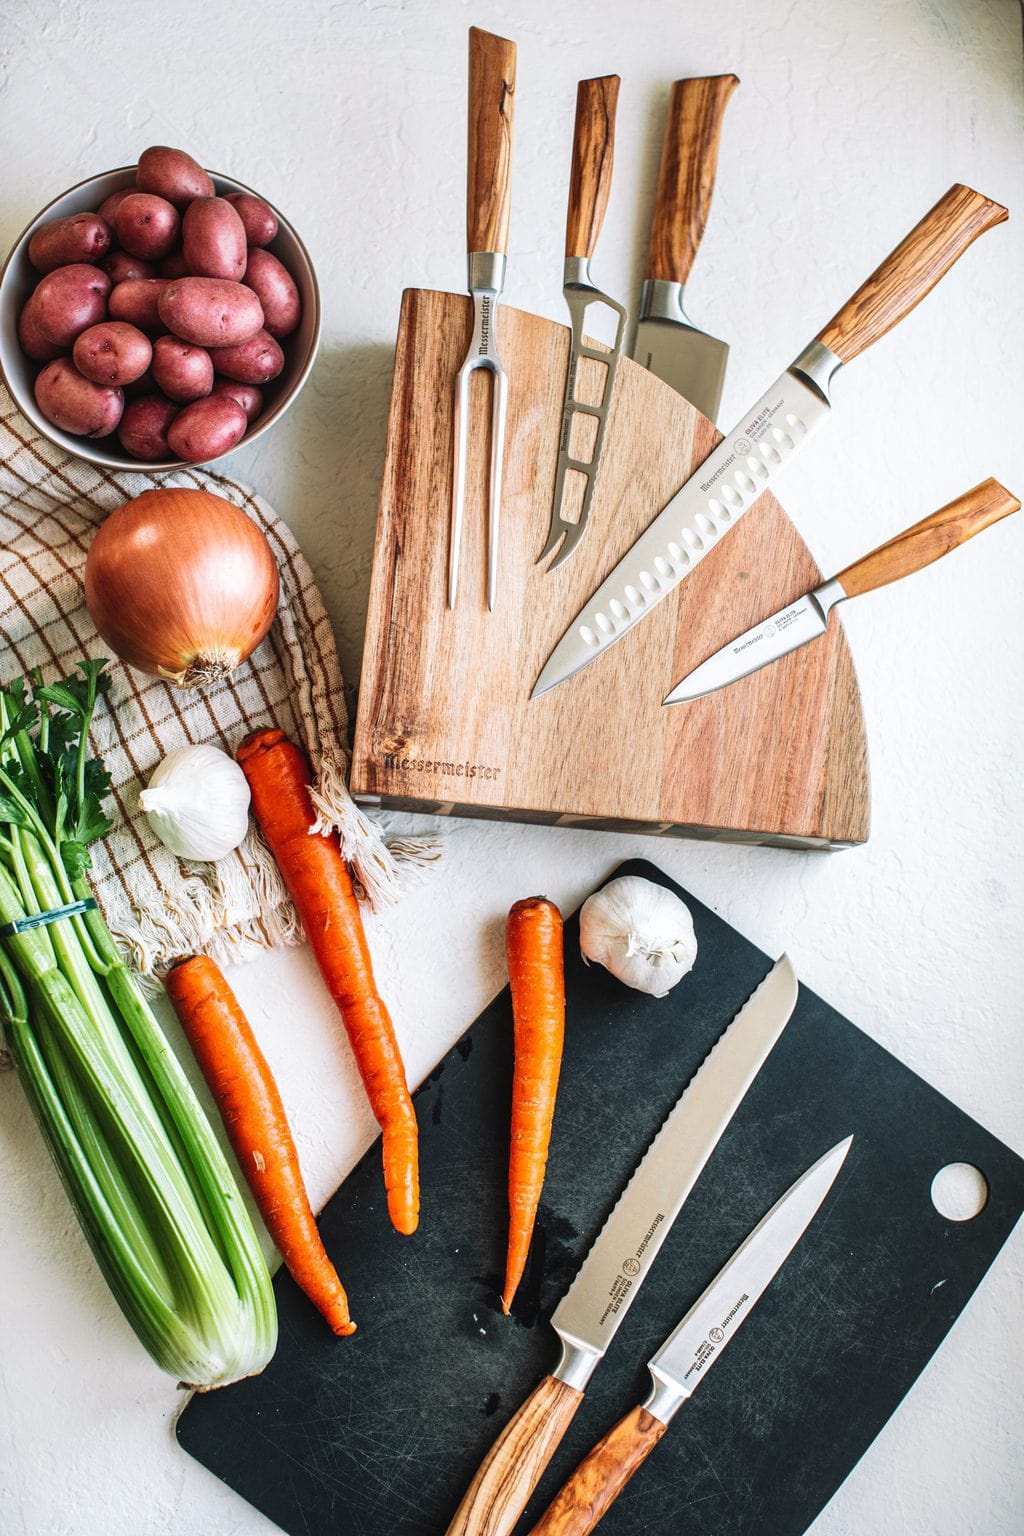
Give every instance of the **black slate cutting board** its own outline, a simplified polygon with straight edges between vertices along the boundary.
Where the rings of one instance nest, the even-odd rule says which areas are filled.
[[[504,1424],[557,1356],[557,1340],[545,1322],[647,1144],[711,1046],[771,966],[771,959],[682,890],[693,915],[700,950],[694,971],[664,1000],[649,1000],[580,960],[576,919],[566,924],[567,1038],[547,1180],[528,1272],[511,1320],[502,1318],[497,1300],[504,1264],[508,1121],[512,1061],[509,993],[502,991],[418,1091],[423,1206],[419,1233],[403,1240],[388,1225],[376,1143],[327,1205],[320,1229],[348,1289],[359,1332],[337,1341],[282,1270],[276,1281],[282,1335],[275,1359],[260,1377],[191,1401],[177,1424],[180,1444],[293,1536],[441,1536],[479,1462]],[[524,1536],[578,1460],[619,1416],[648,1392],[646,1360],[764,1212],[810,1163],[850,1132],[856,1140],[826,1204],[733,1343],[601,1525],[602,1536],[800,1536],[873,1440],[951,1327],[1024,1209],[1024,1161],[815,995],[802,987],[794,1016],[723,1137],[672,1230],[517,1531]],[[974,1220],[953,1224],[936,1213],[930,1183],[942,1165],[963,1161],[981,1168],[990,1185],[988,1204]],[[658,869],[638,860],[621,867],[678,890]]]

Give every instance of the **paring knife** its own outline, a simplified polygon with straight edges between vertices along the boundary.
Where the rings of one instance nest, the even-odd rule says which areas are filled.
[[[802,1174],[755,1227],[648,1364],[653,1383],[649,1397],[611,1429],[580,1464],[534,1528],[529,1536],[588,1536],[664,1434],[671,1421],[733,1338],[803,1235],[830,1190],[853,1141],[852,1136],[840,1142]]]
[[[538,677],[532,696],[536,697],[569,678],[603,653],[670,593],[748,509],[830,413],[829,384],[835,372],[883,336],[933,288],[975,238],[1007,217],[1007,209],[965,186],[954,185],[898,246],[701,465],[616,566],[566,630]]]
[[[487,548],[487,605],[493,611],[496,596],[508,382],[498,351],[497,308],[504,284],[509,227],[511,152],[516,66],[516,44],[474,27],[469,30],[469,86],[467,204],[468,287],[474,304],[474,325],[467,356],[456,378],[452,513],[449,549],[448,607],[455,608],[464,510],[471,372],[482,369],[492,374],[491,448]]]
[[[591,283],[590,264],[601,229],[610,192],[613,162],[614,126],[620,79],[615,75],[578,82],[578,89],[566,232],[563,293],[571,316],[571,338],[549,533],[538,564],[562,544],[547,570],[553,570],[568,558],[587,529],[627,317],[625,308]],[[616,336],[611,351],[586,344],[585,319],[588,307],[601,305],[617,314]],[[582,358],[590,358],[603,368],[600,403],[584,403],[577,396],[578,371]],[[568,470],[586,478],[581,507],[577,520],[566,519],[563,508]],[[581,444],[577,456],[572,453],[573,426],[578,415],[590,416],[596,425],[589,453]]]
[[[734,74],[675,81],[668,108],[637,329],[632,351],[633,358],[672,387],[714,423],[717,417],[729,351],[728,345],[695,327],[684,309],[684,289],[706,227],[715,180],[722,123],[726,106],[739,81]]]
[[[846,598],[855,597],[905,577],[941,558],[992,524],[1019,509],[1021,501],[991,477],[851,565],[826,582],[718,650],[677,684],[662,702],[666,705],[691,701],[707,695],[758,670],[826,632],[830,610]]]
[[[797,1001],[798,982],[788,957],[782,956],[723,1033],[667,1117],[594,1242],[577,1276],[550,1319],[562,1343],[561,1359],[512,1418],[480,1466],[449,1527],[446,1536],[509,1536],[581,1403],[586,1386],[640,1288],[672,1224],[738,1106],[790,1018]]]

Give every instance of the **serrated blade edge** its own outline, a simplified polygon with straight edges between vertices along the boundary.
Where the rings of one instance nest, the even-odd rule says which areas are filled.
[[[567,1350],[589,1357],[589,1367],[582,1375],[583,1380],[602,1357],[650,1269],[674,1221],[729,1122],[789,1020],[796,1005],[799,984],[790,960],[783,955],[723,1032],[667,1116],[594,1241],[574,1281],[550,1319]],[[580,1385],[580,1371],[575,1371],[572,1384]]]

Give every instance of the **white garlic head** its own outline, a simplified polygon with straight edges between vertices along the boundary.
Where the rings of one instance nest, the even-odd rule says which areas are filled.
[[[224,857],[240,845],[247,833],[250,791],[242,769],[223,750],[211,745],[196,745],[173,750],[158,764],[139,800],[156,837],[174,854],[189,861],[210,862]]]
[[[686,904],[673,892],[640,876],[621,876],[587,898],[580,912],[580,947],[585,961],[600,963],[625,984],[655,997],[664,997],[695,964],[697,947],[692,918]]]

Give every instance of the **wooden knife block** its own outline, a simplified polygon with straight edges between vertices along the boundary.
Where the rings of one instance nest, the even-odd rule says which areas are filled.
[[[468,297],[411,289],[403,297],[374,560],[351,778],[355,798],[394,809],[799,847],[839,847],[866,841],[869,822],[867,755],[858,688],[845,637],[834,613],[827,635],[754,675],[698,702],[662,708],[668,689],[719,646],[820,582],[821,573],[778,502],[768,491],[669,597],[601,658],[535,701],[529,695],[543,663],[583,602],[717,442],[720,435],[694,407],[630,359],[621,360],[589,529],[567,564],[550,573],[535,563],[548,528],[570,334],[566,327],[503,305],[499,311],[500,350],[510,381],[497,603],[489,614],[485,594],[487,480],[489,467],[490,383],[474,374],[458,604],[447,608],[454,379],[468,346],[472,313]]]

